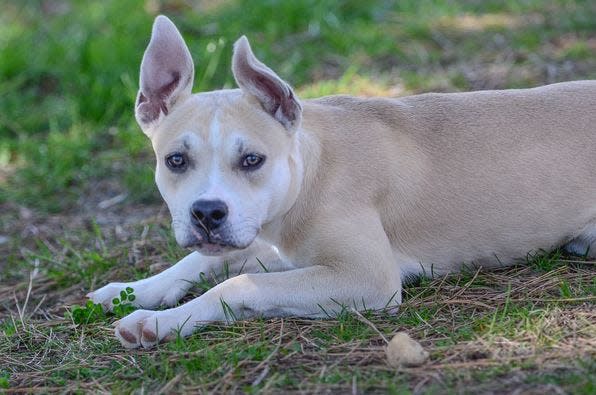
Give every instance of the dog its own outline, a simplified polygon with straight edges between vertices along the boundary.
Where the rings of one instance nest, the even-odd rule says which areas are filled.
[[[112,308],[112,301],[125,287],[133,287],[139,309],[115,323],[115,335],[126,348],[149,347],[175,336],[186,336],[205,323],[236,318],[288,316],[325,317],[347,306],[357,309],[395,309],[401,302],[402,282],[408,277],[455,272],[468,263],[490,268],[508,265],[532,251],[563,246],[573,253],[594,255],[596,245],[596,81],[568,82],[530,89],[418,95],[399,98],[362,98],[336,96],[300,101],[289,84],[256,58],[245,36],[235,42],[231,69],[239,88],[192,94],[194,66],[189,50],[174,24],[166,16],[157,16],[142,63],[135,114],[140,127],[150,139],[157,158],[155,181],[170,211],[177,244],[195,250],[172,267],[152,277],[129,283],[111,283],[87,295],[94,302]],[[159,311],[149,309],[175,306],[202,274],[214,273],[224,280],[197,298],[179,306]],[[238,275],[226,279],[225,273]]]

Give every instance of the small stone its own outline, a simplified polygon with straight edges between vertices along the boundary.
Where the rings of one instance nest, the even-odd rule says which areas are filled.
[[[396,368],[403,366],[408,366],[412,367],[421,365],[429,358],[429,353],[423,349],[421,345],[410,337],[406,332],[398,332],[391,340],[386,348],[386,352],[389,365]]]

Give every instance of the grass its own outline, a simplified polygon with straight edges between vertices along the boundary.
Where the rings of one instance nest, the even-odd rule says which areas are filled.
[[[229,326],[213,325],[188,338],[161,345],[154,351],[123,351],[112,336],[110,323],[117,317],[108,316],[88,324],[75,324],[69,317],[70,306],[82,302],[81,285],[63,289],[41,271],[31,280],[32,288],[27,310],[23,306],[28,287],[27,281],[0,287],[0,299],[9,302],[1,325],[0,366],[9,367],[2,372],[14,389],[30,390],[34,388],[126,392],[140,388],[152,392],[169,388],[178,391],[252,392],[264,390],[291,390],[311,393],[326,390],[344,392],[355,386],[360,390],[414,391],[418,388],[428,392],[476,392],[507,388],[561,388],[572,393],[589,393],[593,390],[596,367],[593,361],[596,333],[593,303],[595,295],[594,262],[559,257],[555,266],[547,270],[542,268],[541,256],[524,265],[490,272],[478,271],[422,281],[406,288],[403,307],[394,315],[372,312],[364,313],[365,321],[347,309],[334,320],[309,320],[292,318],[239,322]],[[431,354],[431,360],[422,367],[396,370],[385,364],[384,340],[399,330],[405,330],[421,342]],[[114,267],[96,275],[101,283],[118,278],[135,278],[138,266],[114,263]],[[166,242],[157,228],[147,232],[146,241],[155,248],[138,257],[150,260],[139,266],[141,270],[149,266],[155,252],[167,250]],[[102,241],[112,246],[113,254],[127,251],[129,244],[101,236]],[[561,295],[561,284],[568,284],[570,295]],[[92,265],[93,261],[83,261],[81,266]],[[158,224],[166,218],[152,218]],[[93,245],[98,239],[86,241]]]
[[[229,66],[232,42],[243,34],[248,35],[258,56],[294,85],[302,98],[342,93],[372,96],[396,96],[421,92],[524,87],[570,79],[596,78],[596,4],[592,1],[446,1],[281,1],[180,2],[59,0],[51,2],[26,1],[4,3],[0,19],[0,336],[0,391],[51,392],[211,391],[216,392],[366,392],[419,393],[546,392],[593,393],[596,379],[595,262],[558,253],[531,252],[519,266],[495,271],[468,270],[445,278],[421,279],[405,288],[403,306],[395,316],[369,311],[361,317],[348,310],[331,320],[280,319],[239,322],[229,326],[213,325],[188,338],[161,345],[154,351],[123,351],[110,332],[115,316],[96,313],[87,321],[84,293],[110,281],[143,278],[170,265],[184,255],[172,239],[168,215],[153,183],[153,158],[149,143],[133,122],[132,106],[137,88],[138,68],[154,17],[159,11],[173,17],[187,40],[196,62],[195,91],[234,86]],[[386,365],[383,340],[399,330],[406,330],[430,352],[431,360],[421,367],[396,370]],[[210,286],[205,281],[193,289],[187,300]]]

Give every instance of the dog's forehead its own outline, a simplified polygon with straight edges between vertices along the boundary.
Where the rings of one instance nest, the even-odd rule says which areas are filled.
[[[231,140],[238,146],[239,141],[260,141],[269,145],[283,144],[287,139],[286,133],[276,121],[262,111],[256,111],[255,103],[239,90],[223,90],[191,95],[185,102],[179,104],[175,110],[165,117],[152,139],[154,149],[165,149],[174,143],[183,144],[193,134],[192,140],[213,145],[218,145]]]

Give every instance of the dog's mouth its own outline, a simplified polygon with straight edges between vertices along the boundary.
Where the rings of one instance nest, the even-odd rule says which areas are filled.
[[[244,246],[240,246],[233,242],[224,238],[218,233],[214,233],[210,232],[209,234],[204,230],[191,227],[190,230],[195,239],[193,240],[194,242],[187,246],[205,255],[219,255],[228,251],[245,248]]]

